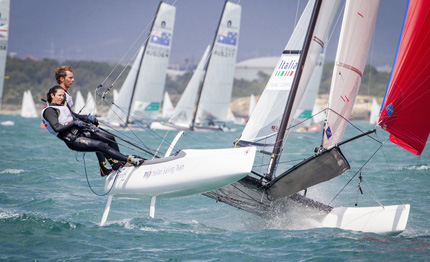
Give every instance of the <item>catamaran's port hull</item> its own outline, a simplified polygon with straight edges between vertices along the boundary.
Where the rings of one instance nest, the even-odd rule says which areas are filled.
[[[249,147],[247,148],[236,148],[204,150],[186,150],[180,151],[177,155],[153,160],[146,160],[142,166],[136,167],[128,165],[122,168],[117,172],[108,176],[105,185],[105,191],[111,195],[141,198],[148,198],[153,197],[162,198],[177,197],[203,193],[209,191],[219,188],[232,183],[244,177],[251,171],[255,156],[256,151],[255,147]]]

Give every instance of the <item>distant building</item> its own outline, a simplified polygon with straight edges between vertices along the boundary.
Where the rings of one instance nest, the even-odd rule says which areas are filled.
[[[279,57],[260,57],[258,58],[254,58],[242,61],[236,64],[235,73],[235,79],[244,79],[250,81],[256,80],[260,80],[258,73],[262,72],[268,75],[271,75],[275,66],[279,59]],[[180,76],[188,71],[174,69],[170,66],[166,73],[175,80],[177,76]]]
[[[255,58],[242,61],[236,64],[235,75],[235,79],[244,79],[250,81],[256,80],[260,80],[258,73],[262,72],[268,75],[271,75],[280,57],[258,57],[260,58]]]

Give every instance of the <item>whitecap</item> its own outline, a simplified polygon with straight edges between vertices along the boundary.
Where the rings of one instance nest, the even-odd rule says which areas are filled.
[[[11,126],[15,124],[13,121],[4,121],[0,123],[2,124],[0,125],[7,126]]]
[[[24,172],[24,170],[20,169],[6,169],[2,171],[1,170],[0,174],[6,173],[13,174],[18,174],[22,172]]]

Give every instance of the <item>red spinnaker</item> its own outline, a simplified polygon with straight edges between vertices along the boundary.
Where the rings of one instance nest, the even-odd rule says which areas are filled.
[[[395,63],[393,68],[380,114],[379,125],[384,129],[390,133],[390,141],[419,156],[424,148],[430,132],[430,1],[426,0],[410,0],[404,24],[403,31],[398,49]]]

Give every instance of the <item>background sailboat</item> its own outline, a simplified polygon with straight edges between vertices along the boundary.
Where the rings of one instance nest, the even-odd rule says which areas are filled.
[[[151,121],[157,118],[163,96],[168,63],[169,59],[175,19],[176,7],[162,2],[160,2],[146,45],[142,46],[139,51],[128,75],[124,83],[119,92],[118,99],[108,112],[105,122],[114,126],[126,125],[130,122],[137,121]]]
[[[0,108],[2,102],[3,90],[5,75],[6,64],[8,45],[8,38],[9,22],[10,4],[10,0],[0,0]]]
[[[167,122],[152,122],[150,128],[155,129],[174,130],[179,129],[191,130],[195,111],[195,105],[197,100],[199,88],[202,82],[204,74],[204,68],[207,61],[210,50],[210,46],[207,47],[201,59],[185,89],[172,114],[172,115]]]
[[[166,119],[167,118],[171,117],[173,113],[174,109],[174,107],[172,103],[169,95],[167,91],[164,94],[163,102],[162,113],[162,118]]]
[[[28,90],[24,92],[23,96],[21,112],[21,116],[25,118],[35,118],[39,116],[38,112],[37,112],[35,104],[30,90]]]
[[[213,43],[212,48],[202,86],[198,97],[196,110],[192,125],[194,130],[223,130],[227,117],[231,98],[239,39],[240,24],[241,16],[241,6],[230,2],[226,1],[224,8]]]
[[[85,106],[85,102],[81,92],[78,89],[76,96],[76,100],[74,102],[74,112],[78,113],[82,113],[83,114],[82,112]]]
[[[369,119],[369,123],[372,124],[377,124],[379,116],[380,106],[377,102],[375,98],[373,98],[372,101],[372,106]]]

